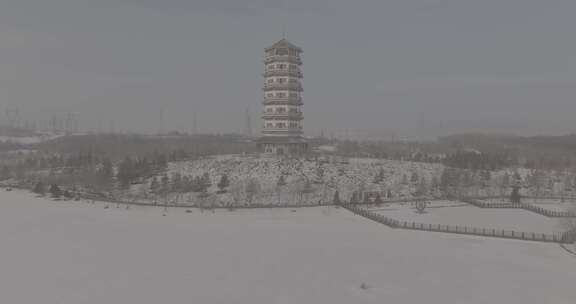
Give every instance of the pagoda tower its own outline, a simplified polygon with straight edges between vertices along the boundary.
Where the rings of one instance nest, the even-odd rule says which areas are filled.
[[[303,104],[301,95],[303,91],[301,83],[302,75],[301,69],[302,63],[301,56],[302,50],[284,38],[271,46],[265,49],[265,71],[264,75],[265,81],[264,90],[264,110],[262,114],[263,123],[262,130],[262,136],[257,140],[260,151],[268,154],[287,155],[304,154],[307,150],[308,145],[303,136],[303,116],[301,108]]]

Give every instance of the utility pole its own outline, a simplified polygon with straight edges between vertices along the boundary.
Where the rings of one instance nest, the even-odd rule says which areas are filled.
[[[98,121],[97,132],[98,134],[102,134],[103,132],[103,123],[101,118],[99,118]]]
[[[197,126],[196,112],[194,112],[196,111],[192,112],[192,134],[197,134],[198,131]]]
[[[5,110],[5,114],[8,120],[8,123],[10,128],[14,128],[17,127],[18,121],[19,123],[20,115],[19,108],[17,107],[10,107]]]
[[[114,120],[110,120],[109,123],[109,132],[110,134],[114,134],[115,132],[115,122]]]
[[[252,125],[251,118],[250,107],[248,106],[245,111],[245,122],[244,135],[248,137],[251,137],[252,135]]]
[[[69,112],[66,115],[65,124],[64,128],[67,135],[72,134],[70,133],[74,132],[74,126],[75,116],[73,113]]]
[[[158,132],[160,135],[164,133],[164,120],[165,108],[163,105],[160,110],[160,115],[159,128]]]
[[[424,112],[420,112],[419,117],[419,125],[420,141],[423,142],[425,137],[424,132],[425,134],[425,116]]]

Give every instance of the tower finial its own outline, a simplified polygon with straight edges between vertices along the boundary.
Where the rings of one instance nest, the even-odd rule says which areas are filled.
[[[286,39],[287,34],[286,33],[286,25],[283,25],[282,28],[282,38],[285,39]]]

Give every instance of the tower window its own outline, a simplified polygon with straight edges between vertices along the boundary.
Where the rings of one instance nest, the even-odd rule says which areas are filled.
[[[287,55],[288,55],[289,52],[287,48],[278,48],[280,49],[276,49],[276,55],[282,56]]]

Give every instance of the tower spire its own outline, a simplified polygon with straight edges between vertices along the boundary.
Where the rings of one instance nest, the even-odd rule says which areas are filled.
[[[286,25],[283,25],[282,28],[282,39],[287,39]]]

